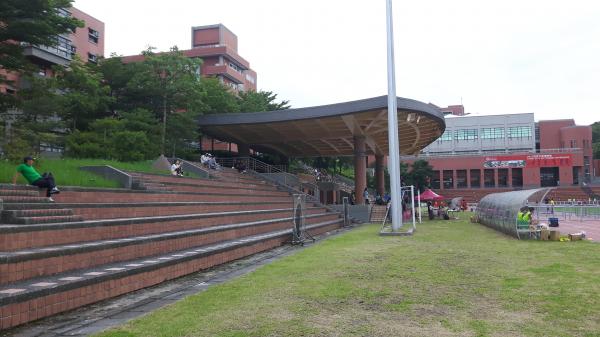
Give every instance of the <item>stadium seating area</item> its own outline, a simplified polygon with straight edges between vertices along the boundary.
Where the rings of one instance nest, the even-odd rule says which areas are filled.
[[[0,235],[0,329],[4,329],[146,287],[276,247],[291,240],[292,204],[290,194],[253,176],[225,168],[213,179],[186,178],[161,175],[132,173],[142,190],[64,187],[53,203],[39,195],[37,188],[26,186],[0,185],[1,212]],[[337,229],[344,223],[339,214],[320,205],[311,203],[307,208],[307,229],[314,235]]]

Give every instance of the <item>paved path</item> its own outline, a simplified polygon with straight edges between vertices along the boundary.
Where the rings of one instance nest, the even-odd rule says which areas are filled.
[[[0,332],[0,336],[13,337],[31,337],[46,336],[50,337],[85,336],[116,326],[182,299],[187,296],[201,292],[205,290],[212,285],[221,283],[256,270],[260,266],[270,263],[284,256],[290,255],[313,244],[307,244],[303,247],[287,245],[207,270],[166,282],[153,287],[143,289],[68,312],[47,318],[4,332]],[[346,231],[349,229],[341,229],[334,232],[326,233],[316,238],[320,240]]]

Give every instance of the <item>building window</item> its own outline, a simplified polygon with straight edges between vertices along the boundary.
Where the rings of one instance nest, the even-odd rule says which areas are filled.
[[[97,55],[88,52],[88,62],[96,64],[98,60],[97,58]]]
[[[93,43],[97,44],[99,40],[99,32],[91,28],[88,28],[88,41]]]
[[[62,17],[69,18],[71,15],[71,13],[65,9],[64,8],[60,8],[58,9],[57,10],[57,14]]]
[[[470,172],[470,187],[473,188],[480,188],[481,186],[481,171],[478,169],[471,169]]]
[[[440,189],[440,171],[436,170],[434,170],[433,173],[433,175],[431,179],[431,188],[436,189]]]
[[[484,187],[487,188],[491,188],[495,187],[495,177],[494,170],[492,169],[485,169],[484,172]]]
[[[523,185],[523,169],[521,168],[512,168],[512,186],[515,187],[522,187]]]
[[[454,188],[453,170],[443,170],[443,185],[444,189],[450,189]]]
[[[442,136],[437,139],[437,142],[441,142],[452,141],[452,135],[451,131],[447,130],[442,134]]]
[[[577,148],[577,141],[575,140],[571,140],[570,143],[570,147],[573,148]]]
[[[496,128],[482,128],[481,131],[481,138],[484,139],[503,139],[504,137],[504,128],[502,127],[498,127]]]
[[[498,187],[508,187],[508,169],[506,168],[502,168],[498,169]]]
[[[461,129],[463,130],[459,130],[455,131],[455,138],[457,141],[464,140],[474,140],[478,139],[478,130],[476,129]]]
[[[516,127],[509,127],[508,130],[507,135],[508,133],[508,138],[528,138],[532,137],[532,131],[530,126],[520,126]]]
[[[241,74],[243,73],[243,69],[236,65],[236,64],[229,62],[228,64],[230,68],[231,68],[235,71]]]
[[[465,170],[457,170],[456,173],[456,182],[457,188],[466,188],[468,187],[467,176],[467,171]]]

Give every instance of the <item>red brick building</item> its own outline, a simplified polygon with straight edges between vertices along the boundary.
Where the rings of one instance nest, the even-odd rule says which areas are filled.
[[[204,61],[200,69],[202,76],[209,76],[218,78],[222,83],[236,91],[256,90],[257,76],[256,72],[250,68],[250,63],[238,54],[238,43],[237,36],[222,24],[192,27],[192,49],[182,51],[183,54],[191,58],[200,58]],[[123,56],[123,62],[138,62],[144,59],[142,55]]]
[[[68,65],[76,54],[83,62],[97,62],[98,58],[104,55],[104,23],[101,21],[73,7],[67,9],[61,9],[60,14],[66,16],[71,16],[84,21],[84,27],[78,28],[73,33],[56,36],[57,44],[51,47],[23,44],[23,50],[24,54],[32,63],[38,67],[38,76],[52,76],[52,67],[55,65]],[[0,92],[5,93],[15,93],[21,85],[19,73],[3,73],[13,84],[0,83]]]
[[[577,126],[573,119],[555,120],[543,120],[535,123],[533,114],[514,114],[487,116],[457,116],[464,115],[464,110],[454,108],[446,108],[453,116],[446,118],[446,130],[442,136],[427,148],[417,157],[404,157],[404,161],[411,162],[417,159],[426,159],[435,169],[431,182],[432,189],[485,188],[525,188],[580,185],[583,181],[589,181],[598,170],[594,170],[591,126]]]

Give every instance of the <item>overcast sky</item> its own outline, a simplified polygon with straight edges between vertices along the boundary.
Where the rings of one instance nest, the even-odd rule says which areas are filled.
[[[474,114],[535,113],[536,120],[545,119],[574,118],[578,124],[589,124],[600,119],[600,0],[504,0],[498,1],[454,0],[394,0],[394,26],[398,96],[411,98],[444,106],[463,103],[467,112]],[[320,105],[383,95],[387,93],[386,67],[385,0],[214,0],[210,1],[158,0],[133,1],[99,0],[76,0],[73,5],[105,23],[105,54],[135,55],[150,45],[162,51],[176,44],[181,49],[190,49],[191,26],[222,23],[238,36],[239,52],[257,73],[259,90],[273,91],[282,99],[290,100],[293,107]]]

